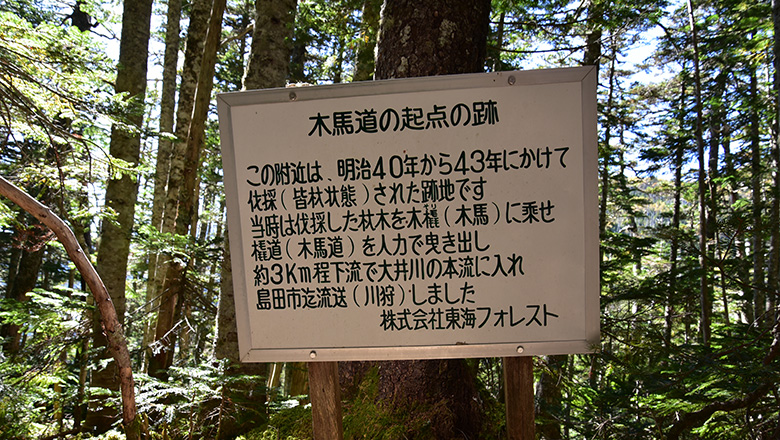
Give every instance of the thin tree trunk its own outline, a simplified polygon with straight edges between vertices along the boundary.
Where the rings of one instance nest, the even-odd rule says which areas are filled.
[[[110,155],[135,166],[139,163],[140,149],[140,133],[143,123],[152,0],[125,0],[124,5],[118,69],[115,87],[116,93],[127,93],[130,105],[130,113],[127,118],[136,131],[130,132],[118,125],[112,126]],[[117,325],[123,324],[125,311],[125,285],[131,236],[138,190],[138,179],[126,172],[119,179],[109,178],[105,194],[105,206],[116,213],[115,221],[103,221],[100,242],[97,254],[97,270],[104,282],[116,310]],[[90,431],[101,433],[109,430],[116,416],[116,412],[104,402],[105,397],[92,401],[85,425]],[[92,373],[91,386],[117,391],[118,385],[116,377],[123,373],[115,363],[111,363],[106,367]],[[94,348],[102,349],[101,358],[110,358],[110,333],[107,341],[101,327],[99,313],[97,309],[93,315],[93,328]]]
[[[186,148],[186,139],[194,105],[195,91],[203,53],[211,7],[209,0],[194,0],[192,3],[179,91],[179,96],[176,114],[176,122],[175,137],[167,179],[167,184],[161,232],[171,234],[175,232],[175,223],[178,206],[178,200],[184,166],[184,156]],[[157,329],[159,325],[159,311],[162,307],[162,299],[165,294],[163,289],[171,262],[170,255],[162,254],[157,257],[157,267],[155,271],[154,290],[157,294],[157,299],[155,305],[158,310],[158,316],[155,325],[155,348],[160,349],[161,342],[157,342]],[[165,313],[172,314],[176,304],[166,304]],[[152,356],[147,369],[150,374],[154,371],[151,367]],[[168,315],[164,319],[170,319]],[[158,365],[153,368],[159,369]]]
[[[707,188],[705,164],[705,154],[702,130],[703,118],[698,40],[693,0],[688,0],[687,3],[693,50],[694,62],[694,81],[696,116],[695,137],[699,167],[698,174],[699,218],[699,258],[701,275],[700,276],[700,302],[701,306],[700,325],[700,333],[701,341],[705,346],[710,344],[712,302],[709,290],[709,280],[707,254],[708,256],[707,241],[708,234],[707,227]]]
[[[199,72],[194,105],[187,136],[184,164],[186,170],[179,193],[177,214],[175,222],[175,233],[182,236],[187,234],[194,218],[195,204],[195,186],[200,166],[200,153],[205,133],[205,126],[212,89],[217,50],[220,38],[223,16],[227,0],[214,0],[213,4]],[[184,288],[186,266],[178,262],[172,262],[168,267],[163,288],[156,332],[156,339],[161,348],[150,361],[149,372],[156,377],[166,377],[167,371],[171,364],[174,345],[175,334],[171,331],[176,323],[174,319],[181,293]]]
[[[211,5],[208,0],[195,0],[192,5],[179,93],[178,107],[176,113],[176,129],[167,182],[167,188],[162,223],[162,233],[175,233],[175,224],[184,168],[184,155],[186,148],[186,139],[195,99],[195,93],[205,42]],[[170,286],[174,280],[169,279],[172,261],[169,255],[161,255],[158,259],[155,281],[158,311],[155,334],[155,352],[149,361],[148,373],[154,376],[167,369],[168,350],[170,346],[170,332],[176,307],[176,298],[171,295]]]
[[[723,130],[723,145],[725,174],[729,177],[735,178],[734,156],[731,151],[731,129],[730,124],[726,123]],[[727,287],[727,277],[723,276],[722,281],[721,296],[723,304],[724,321],[729,327],[731,323],[730,312],[730,302]],[[735,232],[734,243],[737,245],[733,245],[727,250],[729,256],[734,257],[737,255],[736,250],[738,244],[745,238],[741,229]],[[729,205],[733,206],[738,199],[736,184],[733,179],[728,187],[729,201]],[[737,268],[737,277],[740,277],[740,270]]]
[[[294,84],[297,83],[304,83],[307,78],[305,71],[305,66],[307,55],[307,48],[306,43],[300,31],[294,35],[295,36],[293,41],[291,54],[290,57],[291,61],[290,66],[290,82]]]
[[[769,267],[768,288],[772,295],[773,310],[775,310],[780,292],[780,5],[777,0],[772,0],[772,13],[774,33],[773,47],[774,51],[774,81],[775,119],[774,141],[772,147],[772,157],[774,164],[774,182],[772,188],[772,202],[770,218],[770,230],[771,250],[769,260]],[[779,322],[776,314],[773,318]]]
[[[756,72],[752,70],[750,74],[750,93],[751,111],[749,117],[749,132],[751,148],[751,195],[753,207],[752,214],[753,226],[751,249],[753,253],[753,273],[752,284],[755,319],[760,326],[770,326],[775,323],[766,319],[765,270],[763,220],[763,208],[762,187],[763,169],[760,138],[760,125],[758,111],[758,89]]]
[[[583,61],[583,65],[587,65],[599,66],[602,53],[602,29],[599,23],[603,18],[603,9],[600,0],[591,0],[587,2],[588,12],[588,18],[589,28],[586,35],[585,50]]]
[[[173,141],[166,136],[172,136],[174,131],[175,101],[177,70],[180,36],[181,0],[168,0],[162,87],[160,107],[160,115],[159,130],[161,134],[158,144],[151,222],[153,228],[161,232],[166,189],[171,162],[171,155],[173,148]],[[156,322],[154,313],[159,307],[157,284],[155,280],[158,266],[158,253],[152,252],[149,256],[146,301],[145,309],[148,320],[145,330],[143,342],[143,347],[147,348],[145,352],[144,364],[147,365],[152,352],[148,348],[153,341]]]
[[[497,72],[503,69],[501,58],[501,54],[504,46],[506,13],[502,11],[499,16],[496,30],[495,47],[492,48],[488,47],[488,58],[492,65],[492,71]]]
[[[339,37],[335,47],[336,55],[336,59],[333,64],[333,68],[332,83],[337,84],[343,82],[343,71],[344,57],[346,42],[343,37]]]
[[[359,81],[372,80],[374,73],[375,60],[374,54],[376,46],[377,34],[379,27],[380,11],[382,0],[364,0],[362,8],[360,32],[355,62],[355,72],[353,76],[353,81]]]
[[[281,381],[282,371],[284,367],[284,363],[280,362],[270,364],[268,371],[267,387],[269,392],[268,399],[269,401],[274,400],[277,393],[282,393],[278,390],[281,386]]]
[[[10,250],[8,261],[8,271],[6,279],[6,287],[5,298],[11,298],[12,296],[11,292],[13,288],[14,280],[16,276],[21,258],[22,254],[22,249],[18,246],[12,246]]]
[[[708,241],[712,243],[708,247],[708,260],[714,260],[714,255],[720,252],[720,242],[717,238],[719,234],[718,222],[719,200],[720,195],[719,180],[720,175],[719,164],[720,147],[722,142],[725,113],[723,99],[724,92],[726,85],[726,75],[721,73],[716,76],[714,88],[709,92],[712,102],[709,118],[709,125],[710,137],[709,142],[708,179],[708,212],[707,225]],[[714,270],[713,271],[712,288],[713,297],[717,282]],[[720,271],[721,282],[725,283],[725,275]],[[724,316],[726,323],[729,317]],[[726,302],[723,307],[727,307]]]
[[[536,388],[536,396],[538,404],[536,406],[536,417],[537,431],[543,439],[562,439],[560,417],[564,414],[562,400],[563,395],[561,389],[563,380],[563,376],[568,359],[568,355],[557,355],[553,356],[542,356],[544,367],[541,372]]]
[[[176,127],[175,134],[176,140],[173,150],[166,197],[166,205],[163,217],[163,232],[170,233],[174,232],[179,206],[179,198],[185,167],[184,158],[186,153],[188,133],[195,104],[197,87],[204,53],[211,10],[211,2],[207,0],[194,0],[190,8],[192,8],[179,90],[179,97],[176,115]]]
[[[87,408],[83,403],[86,395],[86,387],[89,363],[89,354],[91,331],[91,326],[89,331],[84,336],[78,348],[76,363],[79,368],[79,375],[78,384],[73,411],[73,427],[77,430],[81,431],[81,427]],[[94,306],[94,297],[88,296],[86,302],[89,307]],[[81,285],[82,290],[87,291],[87,286],[82,276]]]
[[[599,211],[599,237],[603,238],[606,232],[609,195],[611,186],[610,177],[610,166],[612,161],[611,136],[612,121],[610,119],[614,103],[616,63],[614,55],[610,64],[609,84],[609,93],[607,107],[607,122],[605,132],[605,139],[599,150],[599,154],[602,158],[603,164],[600,171],[601,189]],[[591,65],[597,68],[597,78],[602,52],[602,29],[595,23],[600,20],[602,14],[600,6],[591,0],[588,4],[588,12],[589,22],[593,23],[586,36],[586,47],[583,59],[583,65]],[[589,377],[590,386],[595,389],[598,381],[599,357],[591,354]],[[604,263],[604,254],[600,246],[599,252],[600,264]],[[616,45],[613,37],[613,50]]]
[[[13,281],[6,297],[21,302],[25,302],[29,299],[27,294],[34,289],[38,279],[41,266],[42,266],[45,247],[45,243],[32,243],[37,239],[33,238],[24,244],[26,246],[21,250],[18,265],[14,274]],[[22,337],[20,325],[15,324],[8,324],[3,326],[3,330],[2,335],[6,338],[3,346],[3,350],[10,355],[16,355],[22,347]]]
[[[678,260],[681,214],[682,170],[684,155],[684,148],[682,142],[678,141],[673,162],[674,168],[674,204],[672,222],[672,235],[670,255],[669,293],[666,298],[664,343],[667,348],[671,348],[674,310],[674,302],[673,298],[677,292]],[[680,127],[683,127],[685,123],[686,93],[685,77],[681,74],[679,121]]]
[[[610,187],[610,169],[612,150],[610,145],[612,124],[611,115],[614,105],[616,62],[614,55],[610,63],[608,96],[605,110],[607,121],[604,128],[604,140],[600,149],[600,155],[602,158],[602,168],[600,171],[601,189],[599,211],[599,231],[600,237],[604,238],[606,232],[608,204]],[[604,258],[603,251],[600,249],[600,256],[602,263]],[[586,55],[586,61],[590,57]],[[600,54],[600,47],[598,51]]]

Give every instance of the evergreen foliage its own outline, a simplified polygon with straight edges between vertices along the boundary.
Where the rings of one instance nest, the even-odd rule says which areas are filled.
[[[599,173],[601,205],[601,346],[596,354],[536,358],[537,394],[537,426],[571,439],[767,439],[780,437],[778,286],[780,220],[778,216],[778,93],[774,80],[774,31],[770,3],[744,0],[706,0],[692,3],[698,34],[705,164],[705,207],[701,207],[696,134],[694,55],[686,2],[624,1],[494,0],[485,71],[580,65],[585,60],[599,63]],[[100,26],[83,32],[66,20],[75,2],[0,0],[0,172],[68,220],[88,254],[99,240],[100,223],[115,221],[102,202],[108,176],[129,175],[141,182],[127,280],[125,328],[136,374],[138,408],[151,439],[221,438],[228,426],[240,426],[242,439],[311,439],[311,411],[301,390],[306,380],[291,367],[270,378],[241,373],[213,357],[226,230],[218,126],[212,108],[197,171],[197,216],[187,234],[161,232],[150,220],[159,135],[154,118],[146,118],[142,133],[142,162],[137,168],[108,154],[110,124],[127,121],[128,105],[112,91],[116,70],[106,48],[116,46],[117,24],[110,21],[117,2],[84,1],[83,9],[99,16]],[[73,267],[50,232],[4,199],[0,200],[0,439],[99,437],[80,431],[89,396],[109,394],[105,404],[120,407],[116,393],[89,385],[90,374],[104,365],[90,345],[92,304]],[[363,14],[379,5],[374,0],[300,0],[293,35],[289,83],[345,83],[357,75],[360,53],[376,44],[376,33],[367,32]],[[434,423],[452,416],[443,404],[387,404],[378,391],[379,372],[370,369],[344,402],[345,439],[435,438]],[[173,341],[172,364],[163,380],[147,375],[144,336],[158,311],[146,294],[152,255],[164,255],[186,267],[184,285],[167,339]],[[240,91],[250,47],[254,2],[230,0],[225,16],[213,92]],[[468,360],[476,381],[485,419],[481,439],[504,437],[503,378],[499,359]],[[701,296],[712,299],[711,338],[703,340]],[[156,71],[150,71],[146,114],[158,114]],[[700,207],[706,213],[706,249],[700,249]],[[152,62],[162,56],[160,45],[153,46]],[[700,291],[702,274],[710,281],[706,292]],[[183,14],[189,16],[193,2],[184,2]],[[707,264],[704,274],[699,259],[704,251]],[[112,430],[101,438],[122,437]],[[240,398],[235,389],[250,390]]]

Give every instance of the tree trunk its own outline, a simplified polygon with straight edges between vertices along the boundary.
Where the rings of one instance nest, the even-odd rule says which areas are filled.
[[[130,113],[127,117],[128,122],[138,131],[129,132],[117,125],[112,127],[110,150],[111,156],[125,161],[133,166],[139,164],[140,146],[140,131],[143,123],[148,51],[152,5],[152,0],[125,0],[124,6],[118,70],[115,87],[116,93],[127,93],[130,104]],[[131,235],[138,189],[138,179],[128,173],[123,173],[120,178],[110,178],[107,185],[105,197],[106,208],[113,209],[116,214],[115,221],[103,221],[97,256],[97,270],[104,282],[115,308],[119,326],[123,323],[125,310],[125,284]],[[94,396],[86,421],[86,429],[101,434],[109,429],[117,415],[115,410],[105,403],[105,397]],[[121,374],[114,362],[92,374],[91,386],[115,390],[120,386],[116,378]],[[101,328],[99,310],[93,313],[93,329],[94,347],[101,350],[101,358],[110,358],[107,341]]]
[[[386,0],[383,9],[377,48],[376,79],[396,78],[480,72],[484,71],[490,4],[489,0],[470,0],[417,2],[409,0]],[[435,403],[448,408],[449,415],[431,415],[431,432],[437,438],[479,438],[483,420],[474,374],[464,360],[382,361],[375,364],[379,371],[379,395],[381,400],[399,412]],[[358,370],[368,370],[372,364],[366,363],[348,367]],[[349,399],[349,391],[357,387],[347,386],[345,398]],[[347,384],[350,380],[342,375],[342,383]],[[362,377],[359,371],[356,377]]]
[[[719,180],[720,175],[719,164],[719,155],[724,133],[725,105],[723,101],[727,76],[721,72],[716,78],[714,86],[710,92],[711,108],[709,118],[709,129],[710,133],[708,171],[709,176],[708,185],[708,198],[707,239],[712,242],[708,249],[708,259],[713,260],[715,254],[720,252],[719,240],[716,239],[718,232],[719,199],[720,195]],[[714,297],[714,288],[717,282],[713,271],[712,289]],[[724,322],[728,322],[728,316],[724,313]],[[724,274],[720,272],[721,280],[724,281]],[[724,302],[724,311],[728,304]]]
[[[536,422],[538,426],[537,431],[540,435],[542,439],[559,439],[563,438],[561,432],[561,418],[564,413],[562,405],[562,399],[563,395],[561,389],[566,366],[568,362],[568,355],[556,355],[554,356],[543,356],[544,367],[540,375],[539,381],[537,385],[536,392],[538,403],[536,411]]]
[[[774,320],[768,320],[766,315],[765,274],[765,266],[764,250],[762,180],[764,174],[763,169],[760,136],[760,126],[758,110],[758,83],[756,73],[754,69],[750,71],[750,98],[749,133],[751,149],[751,187],[753,231],[751,247],[753,254],[753,275],[752,282],[755,319],[760,327],[770,327],[774,324]]]
[[[265,379],[267,372],[267,363],[240,363],[237,333],[236,314],[233,291],[232,269],[230,258],[230,247],[227,238],[227,228],[225,228],[225,245],[221,268],[221,281],[217,323],[217,336],[214,342],[216,358],[226,361],[225,375],[229,377],[248,376],[239,380],[232,380],[222,388],[222,402],[219,409],[219,426],[218,439],[232,438],[238,433],[246,431],[265,422],[267,418],[266,404],[267,394]],[[235,417],[237,404],[243,404],[245,412],[241,419]]]
[[[188,131],[184,163],[186,173],[183,174],[182,186],[179,192],[177,214],[175,222],[175,231],[177,235],[186,235],[189,231],[196,207],[196,184],[201,162],[200,153],[205,134],[205,127],[213,82],[217,49],[219,44],[223,17],[227,0],[214,0],[213,4],[199,72],[194,105]],[[173,354],[175,335],[172,331],[175,324],[174,319],[181,293],[184,288],[186,266],[177,261],[169,263],[163,288],[156,332],[156,340],[160,348],[150,361],[149,373],[157,377],[165,377],[173,359]]]
[[[282,0],[278,1],[256,0],[256,20],[248,63],[243,80],[243,90],[283,87],[289,75],[293,33],[297,0]],[[228,361],[225,374],[229,376],[251,375],[266,377],[268,369],[267,363],[240,364],[235,313],[236,312],[233,288],[229,241],[226,238],[222,264],[221,285],[218,308],[217,335],[215,343],[215,357]],[[264,379],[243,381],[223,388],[223,404],[221,404],[219,437],[224,438],[244,428],[263,423],[267,416],[266,411],[267,390]],[[251,420],[232,420],[230,412],[230,403],[237,401],[251,402],[252,408],[256,410],[258,416]],[[226,227],[223,235],[228,238],[228,232]]]
[[[275,87],[284,87],[289,75],[290,62],[293,34],[297,4],[297,0],[256,0],[256,21],[253,33],[249,59],[242,84],[246,90]]]
[[[296,84],[297,83],[305,83],[307,78],[305,71],[305,65],[307,57],[307,48],[306,43],[302,35],[302,32],[294,32],[294,37],[290,59],[291,59],[290,70],[290,83]]]
[[[589,28],[586,34],[585,51],[583,61],[583,65],[588,65],[599,66],[602,54],[602,31],[600,22],[604,19],[604,9],[601,4],[601,0],[590,0],[587,2],[588,12],[588,18]]]
[[[172,145],[165,198],[161,223],[161,232],[170,234],[175,232],[175,222],[178,206],[178,199],[183,175],[187,133],[192,114],[196,86],[202,58],[211,6],[209,0],[194,0],[191,5],[191,9],[181,79],[176,117],[175,140]],[[170,255],[162,254],[157,257],[153,290],[156,292],[155,309],[160,310],[164,293],[163,288],[171,260]],[[159,324],[159,311],[154,331],[155,341]],[[167,304],[165,313],[172,312],[175,305]],[[147,371],[152,372],[151,365],[153,357],[151,357],[147,366]],[[154,343],[156,350],[160,344]]]
[[[373,79],[375,63],[375,51],[379,26],[380,11],[382,0],[364,0],[362,10],[361,19],[362,19],[355,62],[355,72],[353,76],[353,81],[363,81]]]
[[[738,199],[736,176],[734,162],[734,155],[731,151],[731,127],[727,122],[724,127],[723,140],[724,168],[726,176],[733,179],[728,186],[728,202],[730,206],[734,205]],[[723,311],[725,322],[727,326],[731,326],[730,310],[731,306],[727,288],[728,288],[728,276],[722,276],[721,296],[724,307]],[[735,232],[734,241],[736,245],[727,250],[729,256],[733,258],[737,256],[738,243],[744,241],[744,231],[741,229]],[[735,274],[738,279],[742,280],[741,275],[740,264],[741,260],[737,260],[737,266]]]
[[[43,261],[45,249],[45,242],[40,242],[41,238],[34,236],[20,244],[19,257],[15,265],[9,268],[9,275],[8,290],[6,294],[6,298],[24,302],[28,300],[27,294],[35,288]],[[12,356],[17,354],[22,347],[22,336],[20,326],[16,324],[5,324],[2,329],[2,335],[5,339],[2,350]]]
[[[599,147],[599,155],[602,161],[602,168],[599,175],[600,180],[599,231],[600,239],[604,237],[607,229],[607,219],[609,196],[611,186],[610,173],[610,166],[612,162],[611,133],[612,122],[607,122],[606,127],[604,141]],[[602,9],[596,0],[590,0],[588,4],[588,17],[591,24],[586,37],[586,45],[583,60],[583,65],[592,65],[599,69],[602,52],[602,29],[598,22],[602,17]],[[609,76],[609,93],[607,107],[607,117],[609,121],[614,104],[616,67],[616,57],[613,53]],[[589,382],[591,387],[596,388],[598,380],[599,356],[591,355],[590,360]],[[600,264],[604,262],[603,251],[600,246],[599,252]]]
[[[86,388],[89,364],[89,354],[91,331],[90,329],[84,336],[77,350],[75,364],[79,367],[78,384],[73,407],[73,427],[77,430],[81,430],[83,421],[88,407],[82,403],[86,394]],[[94,300],[93,296],[88,296],[86,301],[87,306],[94,307]],[[81,288],[84,291],[88,290],[86,284],[82,276]]]
[[[421,3],[408,0],[387,0],[384,5],[377,46],[376,79],[401,78],[479,72],[484,71],[484,63],[486,51],[490,2],[483,0],[461,0],[450,2],[438,0]]]
[[[691,31],[691,38],[694,60],[694,81],[696,116],[695,137],[699,167],[698,172],[699,220],[699,258],[701,275],[700,276],[700,303],[701,307],[700,322],[700,335],[702,344],[709,345],[710,341],[712,304],[709,288],[708,262],[707,258],[708,252],[707,239],[708,235],[707,226],[707,188],[705,164],[705,154],[702,130],[703,118],[698,40],[693,0],[688,0],[687,4]]]
[[[336,54],[336,58],[333,64],[332,77],[332,83],[337,84],[343,82],[343,71],[344,57],[346,46],[346,42],[343,37],[339,36],[337,39],[334,50]]]
[[[501,58],[501,54],[504,47],[506,18],[506,12],[502,11],[498,18],[497,28],[495,34],[495,39],[488,49],[487,53],[488,63],[491,67],[492,71],[497,72],[503,70],[503,64]]]
[[[244,77],[243,90],[283,87],[289,74],[292,48],[291,42],[297,1],[284,0],[273,2],[266,0],[256,0],[257,23],[255,27],[249,60]],[[231,275],[229,241],[225,239],[225,253],[222,268],[222,282],[219,305],[218,332],[216,346],[216,357],[220,359],[228,359],[235,362],[239,360],[236,332],[235,309]],[[226,227],[223,235],[228,236]]]
[[[236,313],[233,291],[232,269],[230,257],[230,246],[226,227],[225,232],[224,250],[221,267],[221,277],[220,294],[218,306],[217,327],[217,332],[214,344],[215,348],[215,357],[218,359],[224,359],[230,362],[236,363],[240,362],[240,357],[237,334]]]
[[[772,187],[772,202],[770,218],[770,240],[771,250],[769,260],[769,268],[768,287],[772,295],[771,301],[775,304],[775,310],[780,292],[780,5],[777,0],[772,0],[772,11],[774,34],[773,46],[774,50],[774,74],[775,128],[774,132],[775,138],[772,147],[772,159],[774,163],[774,183]],[[777,321],[778,315],[772,317]]]
[[[268,401],[272,401],[275,400],[276,396],[282,394],[281,387],[281,377],[284,366],[284,362],[279,362],[268,365],[268,375],[267,379],[266,384],[268,395]]]
[[[160,105],[160,113],[159,130],[161,134],[158,144],[151,222],[152,227],[162,232],[162,221],[165,202],[166,189],[171,162],[171,155],[173,148],[173,141],[165,136],[172,136],[174,131],[176,81],[180,36],[181,0],[168,0],[162,87]],[[153,252],[149,254],[146,301],[145,309],[148,320],[144,334],[143,347],[146,348],[144,362],[147,366],[152,353],[148,348],[154,339],[156,320],[151,318],[159,306],[157,285],[156,281],[159,253]]]
[[[684,156],[684,147],[682,142],[677,142],[673,161],[674,171],[674,203],[671,230],[672,236],[670,254],[669,289],[669,293],[666,298],[665,315],[664,343],[667,349],[672,347],[672,334],[675,298],[677,291],[678,261],[681,215],[682,171]],[[685,126],[686,102],[686,86],[685,75],[680,75],[680,101],[678,113],[680,127]]]
[[[286,379],[286,395],[289,397],[303,396],[309,393],[309,375],[307,363],[303,362],[286,363],[286,371],[285,375]],[[302,404],[307,404],[308,400],[304,399],[299,401]]]

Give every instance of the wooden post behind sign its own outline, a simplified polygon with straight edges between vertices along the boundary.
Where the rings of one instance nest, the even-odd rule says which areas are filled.
[[[535,426],[533,376],[533,356],[523,356],[521,357],[507,357],[503,358],[505,386],[505,396],[507,431],[507,440],[535,440]]]
[[[343,440],[343,433],[340,389],[338,377],[338,362],[308,362],[309,374],[309,383],[312,406],[314,440]]]

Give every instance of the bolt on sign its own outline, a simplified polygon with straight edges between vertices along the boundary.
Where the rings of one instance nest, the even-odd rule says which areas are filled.
[[[218,103],[240,355],[243,362],[419,359],[579,353],[592,351],[599,340],[599,266],[597,212],[596,70],[591,67],[446,76],[219,94]]]

